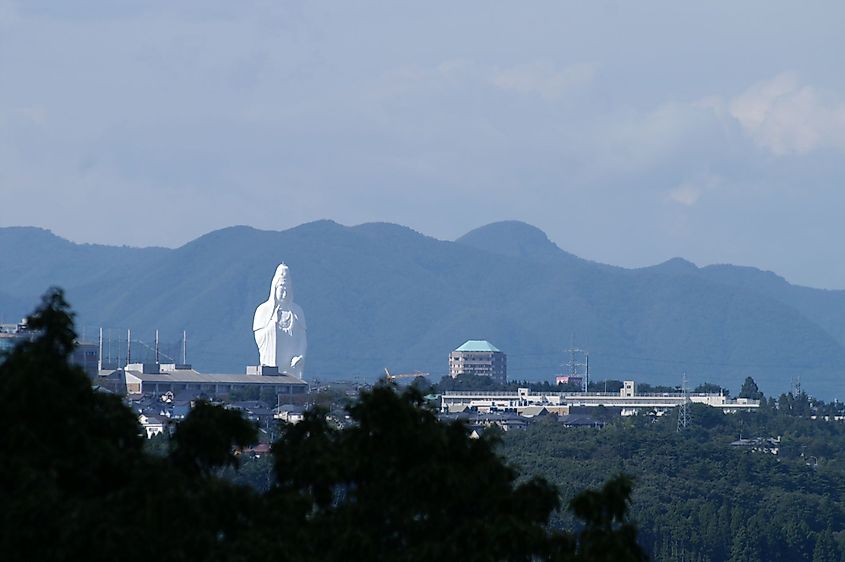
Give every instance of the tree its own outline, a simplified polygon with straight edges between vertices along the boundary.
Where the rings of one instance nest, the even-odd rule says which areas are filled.
[[[717,384],[705,382],[692,390],[693,393],[710,393],[717,394],[721,393],[728,397],[730,396],[730,391]]]
[[[60,289],[50,290],[29,322],[39,335],[8,353],[0,366],[0,552],[12,560],[75,560],[82,559],[163,560],[342,561],[352,559],[421,561],[451,558],[466,560],[643,560],[634,527],[627,518],[631,485],[624,477],[611,480],[603,489],[578,495],[570,507],[583,524],[579,534],[549,528],[550,516],[561,506],[557,489],[542,478],[523,478],[496,453],[497,437],[470,438],[466,424],[442,424],[413,387],[400,394],[393,385],[383,384],[361,394],[347,409],[354,423],[343,430],[327,424],[325,409],[313,408],[298,425],[287,425],[272,449],[274,479],[264,494],[221,477],[239,466],[238,450],[255,442],[256,428],[237,412],[200,402],[177,428],[163,455],[146,452],[136,415],[115,396],[94,392],[84,372],[68,362],[75,340],[72,315]]]
[[[617,476],[609,481],[599,490],[586,490],[571,500],[570,507],[575,515],[586,524],[578,535],[576,553],[577,559],[596,561],[639,562],[649,559],[637,542],[637,531],[635,526],[628,518],[628,511],[632,486],[631,480],[624,476]]]
[[[238,459],[233,452],[257,443],[257,427],[244,418],[238,410],[228,410],[201,400],[194,405],[186,419],[179,424],[171,441],[172,449],[169,459],[189,476],[203,475],[208,476],[218,469],[238,466]]]
[[[729,562],[760,562],[760,557],[756,548],[744,527],[740,527],[738,531],[734,534],[731,549]]]
[[[831,529],[827,528],[824,532],[818,533],[815,545],[813,551],[813,557],[812,562],[838,562],[840,558]]]
[[[361,394],[360,400],[348,409],[354,425],[338,431],[326,422],[324,412],[317,410],[308,413],[302,422],[285,428],[282,438],[272,447],[276,465],[277,493],[304,501],[308,513],[307,532],[314,535],[313,550],[302,553],[303,559],[326,560],[362,559],[375,560],[431,560],[453,558],[468,560],[520,560],[549,553],[548,517],[560,504],[555,490],[544,480],[534,478],[518,484],[516,471],[503,463],[494,451],[495,442],[491,438],[469,439],[466,426],[460,423],[442,424],[424,404],[422,396],[411,387],[401,394],[385,383]]]
[[[86,374],[68,361],[74,345],[73,315],[60,289],[52,289],[44,296],[42,304],[27,320],[37,335],[4,356],[0,370],[0,553],[13,560],[76,560],[83,559],[162,560],[211,559],[224,556],[238,540],[239,530],[254,507],[251,491],[214,479],[205,469],[199,477],[188,476],[173,459],[190,459],[189,451],[196,453],[196,466],[204,469],[214,467],[219,449],[206,449],[186,438],[178,456],[166,458],[144,453],[142,432],[135,414],[116,396],[94,391]],[[185,421],[191,434],[191,426],[207,424],[195,423],[193,412]],[[138,531],[144,532],[144,541],[137,543]],[[181,529],[177,541],[172,529]]]
[[[415,388],[419,393],[423,395],[427,395],[435,393],[436,387],[424,376],[416,376],[411,383],[411,386]]]
[[[454,390],[458,391],[463,390],[483,390],[494,391],[508,389],[507,385],[500,384],[491,377],[467,373],[463,373],[454,378],[448,375],[442,377],[436,387],[439,392]]]
[[[753,378],[748,376],[743,383],[738,397],[743,398],[756,400],[760,400],[764,397]]]

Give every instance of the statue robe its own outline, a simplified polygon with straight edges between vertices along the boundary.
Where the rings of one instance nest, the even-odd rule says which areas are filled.
[[[274,295],[279,276],[279,270],[272,283],[268,300],[258,306],[255,312],[253,327],[255,339],[259,350],[260,364],[277,367],[280,373],[287,373],[302,378],[307,342],[307,327],[302,309],[292,301],[292,289],[288,281],[289,297],[276,307]]]

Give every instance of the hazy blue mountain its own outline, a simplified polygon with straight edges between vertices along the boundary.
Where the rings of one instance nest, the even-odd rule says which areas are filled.
[[[586,261],[564,251],[548,239],[547,235],[541,230],[535,227],[519,221],[502,221],[477,228],[457,239],[457,243],[504,256],[542,262],[567,262],[574,264]]]
[[[0,229],[0,255],[2,259],[0,266],[3,276],[1,291],[30,299],[39,298],[51,280],[61,280],[63,286],[72,287],[100,284],[109,279],[121,280],[132,271],[143,268],[170,251],[162,248],[142,248],[120,247],[86,244],[76,244],[56,236],[47,230],[33,227],[10,227]]]
[[[0,323],[17,323],[27,314],[33,309],[34,302],[29,299],[19,298],[0,292]]]
[[[812,319],[837,339],[840,343],[845,344],[845,290],[824,290],[792,285],[774,273],[753,268],[730,265],[714,265],[702,268],[701,273],[708,279],[733,286],[747,288],[768,296],[791,306],[806,316]]]
[[[33,302],[48,285],[63,285],[90,339],[99,325],[111,334],[111,354],[125,356],[125,328],[133,328],[133,337],[151,345],[155,328],[161,331],[165,351],[174,356],[183,329],[188,333],[188,359],[202,370],[239,372],[257,357],[250,327],[254,308],[267,297],[274,266],[283,260],[291,266],[296,298],[306,312],[309,328],[308,378],[376,377],[386,366],[394,372],[421,370],[439,376],[447,372],[447,353],[468,339],[488,339],[508,353],[510,378],[547,379],[559,370],[571,341],[589,350],[593,376],[644,380],[676,385],[685,371],[693,382],[713,381],[737,387],[747,374],[755,377],[765,392],[784,392],[799,374],[806,389],[838,397],[845,356],[845,293],[795,287],[768,273],[730,266],[699,267],[678,258],[649,268],[630,270],[587,261],[559,249],[540,230],[519,222],[495,223],[473,231],[454,242],[436,240],[396,224],[371,224],[349,227],[322,220],[278,233],[239,226],[212,232],[176,249],[112,247],[74,244],[39,229],[0,229],[0,314],[7,294],[10,303]],[[150,352],[139,343],[133,345],[133,358],[149,357]]]

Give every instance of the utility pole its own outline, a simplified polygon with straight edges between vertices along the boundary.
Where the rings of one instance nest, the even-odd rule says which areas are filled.
[[[103,366],[103,331],[102,327],[99,328],[98,351],[98,374],[102,370]]]
[[[681,389],[683,396],[683,400],[681,404],[678,408],[678,414],[677,431],[680,432],[686,429],[690,423],[690,415],[688,406],[689,400],[687,385],[687,378],[685,372],[682,377],[682,385]]]
[[[187,338],[186,331],[183,330],[182,353],[182,365],[187,364]]]
[[[585,392],[587,392],[589,387],[589,355],[586,351],[584,352],[585,358],[585,369],[584,384]]]
[[[159,336],[159,332],[156,328],[155,333],[155,363],[158,364],[160,363],[160,355]]]

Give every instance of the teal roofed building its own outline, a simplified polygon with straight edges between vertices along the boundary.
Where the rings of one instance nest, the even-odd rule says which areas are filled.
[[[506,355],[489,341],[483,340],[469,340],[449,354],[449,362],[450,376],[454,378],[462,374],[470,374],[480,376],[489,376],[498,382],[503,383],[507,381],[507,366]]]
[[[469,352],[499,352],[501,351],[488,341],[484,340],[469,340],[454,351]]]

